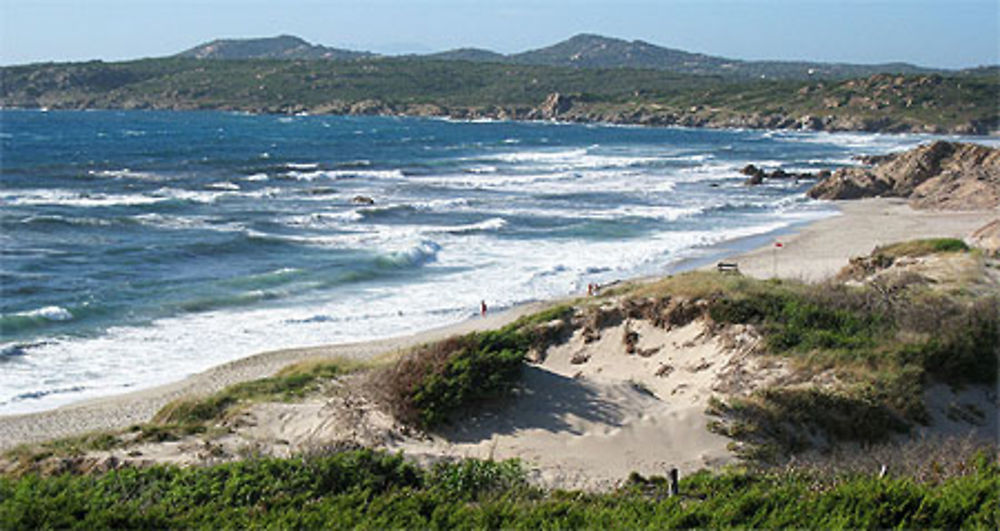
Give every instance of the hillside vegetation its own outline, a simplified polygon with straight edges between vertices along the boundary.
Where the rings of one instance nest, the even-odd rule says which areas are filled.
[[[684,74],[711,75],[735,80],[766,79],[842,79],[880,74],[946,74],[950,71],[920,67],[906,63],[868,64],[826,63],[801,61],[747,61],[696,53],[665,47],[639,40],[631,41],[592,34],[578,34],[568,39],[546,47],[508,54],[473,48],[461,48],[424,55],[410,55],[415,58],[586,68],[635,68],[660,70]],[[314,45],[294,36],[282,35],[277,37],[215,40],[182,52],[176,56],[210,59],[353,59],[377,54]]]
[[[100,62],[14,66],[1,69],[0,104],[4,107],[71,109],[102,108],[137,109],[213,109],[271,113],[429,115],[462,118],[536,119],[664,125],[987,134],[997,128],[1000,83],[995,76],[883,75],[844,81],[734,81],[716,76],[695,76],[648,69],[562,67],[416,59],[367,58],[350,61],[283,60],[206,60],[186,58],[167,58],[115,63]]]

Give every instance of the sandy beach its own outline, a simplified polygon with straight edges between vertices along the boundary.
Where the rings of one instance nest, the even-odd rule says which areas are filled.
[[[368,358],[414,345],[476,330],[496,328],[543,307],[545,303],[533,303],[502,312],[409,336],[367,342],[265,352],[222,365],[172,384],[126,394],[91,400],[40,413],[0,417],[0,451],[18,444],[85,433],[90,431],[121,428],[147,421],[165,404],[179,397],[212,393],[234,383],[270,376],[288,364],[307,359],[329,357]],[[744,274],[761,278],[778,277],[814,281],[828,277],[838,271],[850,257],[867,254],[876,246],[896,241],[932,237],[964,237],[997,216],[997,211],[959,212],[914,211],[901,200],[872,199],[838,203],[841,214],[803,227],[795,233],[777,238],[783,245],[779,248],[772,243],[747,253],[725,258],[736,263]],[[626,433],[574,443],[597,448],[623,444],[642,447],[646,441],[704,429],[703,406],[706,396],[695,396],[681,407],[674,407],[658,418],[676,417],[680,424],[691,424],[691,430],[685,431],[669,425],[658,424],[642,412],[650,406],[641,399],[635,399],[632,410],[620,413],[646,419],[646,424]],[[701,446],[702,465],[725,459],[724,439],[714,436],[706,439],[695,438],[684,444]],[[554,451],[566,442],[549,427],[536,426],[548,439],[543,447]],[[577,425],[565,426],[568,431],[578,433],[593,424],[609,424],[598,419],[589,424],[583,411],[569,412],[582,420]],[[624,459],[620,466],[608,464],[608,476],[641,461]],[[682,329],[677,337],[661,338],[665,342],[691,342]],[[695,363],[707,350],[677,354],[692,357],[684,363]],[[571,378],[573,369],[563,358],[563,367],[555,372]],[[496,448],[497,442],[477,440],[473,446]],[[618,391],[594,388],[595,395]],[[407,451],[419,453],[428,448],[408,447]],[[570,355],[564,351],[553,356],[560,359]]]

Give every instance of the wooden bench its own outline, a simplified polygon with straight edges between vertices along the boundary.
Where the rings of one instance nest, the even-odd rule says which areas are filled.
[[[736,274],[740,273],[737,263],[733,262],[719,262],[717,265],[717,270],[722,273]]]

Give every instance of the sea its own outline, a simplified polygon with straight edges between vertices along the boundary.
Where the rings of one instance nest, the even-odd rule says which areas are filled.
[[[0,120],[0,415],[43,411],[73,402],[159,385],[260,351],[398,336],[473,318],[484,300],[492,312],[525,302],[584,293],[588,284],[666,273],[712,260],[723,250],[762,244],[802,224],[837,213],[829,204],[804,197],[812,181],[780,180],[749,188],[738,170],[751,163],[769,170],[818,171],[856,163],[852,156],[901,150],[929,140],[923,136],[631,127],[543,122],[455,121],[422,118],[256,115],[222,112],[2,110]]]

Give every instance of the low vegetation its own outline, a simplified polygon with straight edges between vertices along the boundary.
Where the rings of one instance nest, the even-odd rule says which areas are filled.
[[[623,487],[609,493],[547,492],[528,486],[526,471],[515,461],[500,462],[468,460],[421,469],[398,455],[361,450],[324,455],[282,459],[256,459],[204,467],[125,468],[98,474],[0,478],[0,529],[70,528],[248,528],[674,528],[678,527],[941,528],[995,528],[1000,514],[996,501],[1000,488],[1000,466],[985,453],[964,462],[963,467],[933,481],[916,481],[912,478],[866,474],[828,475],[805,470],[769,471],[735,469],[716,474],[703,472],[681,479],[679,496],[669,497],[665,479],[633,475]]]

